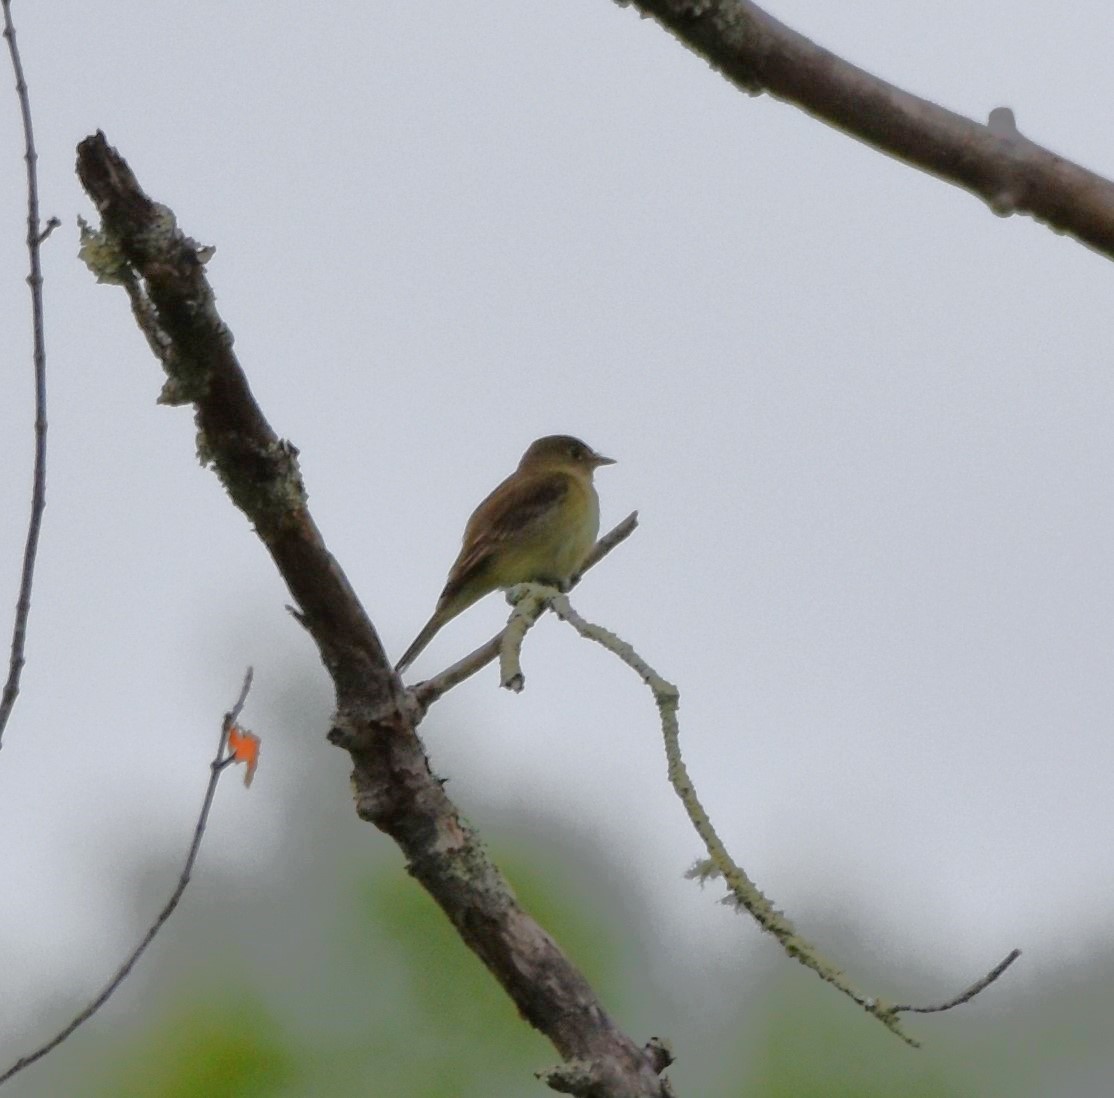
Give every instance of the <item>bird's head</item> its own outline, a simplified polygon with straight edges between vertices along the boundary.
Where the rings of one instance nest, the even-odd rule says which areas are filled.
[[[540,438],[531,444],[524,454],[518,468],[556,467],[575,468],[589,474],[598,467],[616,463],[613,459],[601,455],[579,439],[565,435],[553,435]]]

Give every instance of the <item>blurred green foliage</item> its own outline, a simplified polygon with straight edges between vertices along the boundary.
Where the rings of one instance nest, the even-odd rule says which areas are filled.
[[[342,911],[331,939],[332,952],[311,982],[270,969],[278,990],[268,993],[241,962],[227,959],[228,933],[220,955],[195,965],[176,982],[182,995],[163,995],[166,1006],[112,1048],[97,1069],[96,1098],[198,1098],[374,1095],[378,1098],[481,1098],[546,1091],[532,1075],[558,1058],[546,1041],[519,1019],[513,1005],[476,958],[464,947],[444,916],[424,891],[393,865],[381,866],[346,885],[331,904]],[[622,925],[571,883],[561,864],[541,868],[509,853],[499,859],[524,904],[575,958],[605,1000],[618,996],[623,953]],[[330,985],[339,985],[346,1025],[330,1026],[331,1008],[323,1005],[289,1015],[281,1001],[300,994],[307,1000],[328,997]],[[267,913],[259,912],[238,926],[238,934],[266,935]]]
[[[510,1001],[384,844],[378,864],[368,865],[366,844],[325,859],[308,844],[305,866],[280,879],[262,878],[246,888],[217,876],[198,888],[191,914],[167,933],[139,983],[121,993],[122,1002],[11,1087],[12,1097],[177,1098],[522,1098],[550,1093],[532,1073],[557,1061],[551,1046],[519,1019]],[[675,951],[631,887],[598,850],[518,831],[523,845],[496,853],[522,901],[585,971],[609,1009],[639,1041],[655,1033],[670,1040],[679,1059],[670,1073],[682,1098],[1095,1098],[1114,1092],[1114,1059],[1104,1027],[1114,976],[1110,958],[1034,978],[1021,968],[975,1003],[945,1015],[910,1019],[910,1029],[926,1043],[921,1051],[907,1048],[846,1000],[783,957],[740,918],[739,941],[753,947],[729,965],[711,966]],[[857,950],[845,942],[830,949],[869,986],[931,987],[939,975],[907,970],[898,973],[863,945],[872,939],[859,928]],[[841,941],[842,928],[822,925],[809,931],[820,941]]]
[[[96,1092],[105,1098],[262,1098],[287,1091],[298,1082],[298,1057],[260,999],[238,994],[232,988],[213,999],[176,1006],[123,1056]]]

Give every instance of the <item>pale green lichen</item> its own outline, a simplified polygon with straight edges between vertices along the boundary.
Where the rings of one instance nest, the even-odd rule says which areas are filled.
[[[165,406],[180,406],[191,402],[191,398],[187,389],[176,376],[168,376],[164,382],[157,399],[157,404]]]
[[[80,239],[78,256],[93,274],[99,283],[121,285],[127,285],[135,276],[130,264],[122,252],[116,239],[104,230],[95,230],[79,215],[78,220]]]
[[[686,879],[694,880],[701,884],[722,877],[723,873],[719,866],[711,859],[704,859],[696,862],[684,875]]]
[[[684,807],[694,828],[704,844],[708,857],[698,862],[687,876],[703,881],[719,876],[728,890],[723,902],[734,909],[749,913],[762,928],[777,939],[788,956],[794,958],[876,1017],[903,1041],[916,1047],[917,1042],[905,1033],[895,1012],[858,991],[841,971],[821,956],[811,944],[800,937],[792,923],[763,893],[729,854],[699,799],[681,755],[677,714],[680,698],[679,689],[658,674],[629,644],[601,626],[587,621],[576,612],[565,595],[554,593],[546,601],[556,615],[574,627],[580,635],[605,647],[639,675],[650,689],[659,712],[666,753],[668,778]]]

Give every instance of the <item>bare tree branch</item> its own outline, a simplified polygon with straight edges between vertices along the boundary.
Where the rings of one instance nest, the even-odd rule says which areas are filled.
[[[414,706],[387,659],[375,629],[327,547],[308,510],[295,447],[277,437],[257,405],[232,348],[232,337],[217,313],[204,270],[205,253],[178,230],[172,213],[146,196],[126,163],[99,132],[78,146],[78,175],[103,219],[101,233],[87,233],[82,252],[99,277],[129,285],[134,309],[167,373],[162,402],[194,404],[199,450],[266,546],[296,602],[298,618],[314,640],[335,687],[337,708],[329,738],[351,753],[357,813],[393,838],[405,855],[409,872],[422,884],[511,997],[524,1018],[550,1039],[564,1060],[587,1065],[592,1098],[667,1098],[669,1085],[659,1075],[661,1056],[639,1047],[611,1019],[584,978],[541,927],[520,908],[506,881],[431,771],[414,727]]]
[[[216,755],[210,765],[210,777],[185,863],[173,892],[138,945],[116,972],[102,991],[57,1034],[33,1052],[21,1058],[0,1074],[0,1085],[56,1048],[101,1008],[120,986],[176,908],[189,882],[205,830],[219,779],[225,768],[234,760],[234,756],[225,754],[230,731],[236,723],[245,704],[252,680],[252,670],[248,668],[239,696],[232,709],[223,717]]]
[[[0,699],[0,743],[18,694],[20,678],[25,661],[25,647],[35,563],[45,502],[46,476],[46,363],[41,261],[40,252],[42,243],[58,223],[53,217],[45,229],[40,229],[37,166],[29,95],[10,11],[10,0],[0,0],[3,12],[4,30],[15,78],[24,134],[27,183],[27,238],[30,272],[27,280],[31,297],[33,338],[33,363],[35,390],[35,447],[31,506],[13,628],[8,675]]]
[[[880,150],[979,196],[998,214],[1026,213],[1109,257],[1114,257],[1114,183],[1024,138],[999,107],[985,126],[887,83],[826,50],[772,17],[749,0],[618,0],[652,16],[735,85],[751,94],[769,93],[794,105]]]

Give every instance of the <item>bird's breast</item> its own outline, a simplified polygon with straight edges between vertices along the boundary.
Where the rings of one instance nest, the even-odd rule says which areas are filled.
[[[497,578],[496,586],[507,587],[524,582],[565,582],[578,572],[597,539],[599,527],[599,502],[594,486],[572,479],[568,493],[551,515],[532,532],[532,536],[518,544],[504,546],[496,566]]]
[[[579,513],[569,525],[564,537],[560,539],[555,549],[553,562],[554,578],[564,581],[569,579],[578,571],[597,540],[599,528],[599,502],[597,493],[591,484],[584,485],[577,483],[571,495],[579,495]]]

